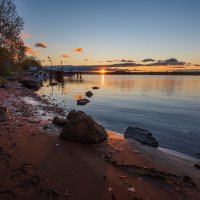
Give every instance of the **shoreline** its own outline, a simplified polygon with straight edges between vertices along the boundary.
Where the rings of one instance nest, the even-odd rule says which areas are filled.
[[[1,122],[0,137],[2,150],[0,155],[0,160],[2,164],[0,168],[2,180],[0,180],[0,199],[43,199],[47,198],[47,190],[50,188],[59,192],[58,196],[54,199],[151,199],[196,199],[200,193],[200,170],[193,167],[191,160],[184,159],[161,151],[162,150],[144,146],[131,139],[128,140],[119,135],[108,130],[109,135],[108,140],[96,145],[88,145],[65,140],[60,140],[55,134],[59,133],[61,129],[51,124],[52,116],[59,115],[66,116],[66,113],[61,111],[56,105],[48,102],[39,97],[30,90],[22,87],[20,84],[10,82],[7,89],[0,89],[0,104],[8,108],[11,119],[6,122]],[[20,98],[27,97],[35,98],[43,103],[41,107],[44,111],[37,113],[34,109],[33,102],[29,104],[22,103]],[[16,169],[19,172],[25,171],[28,175],[15,176]],[[29,187],[22,181],[29,180]],[[36,179],[30,180],[31,176]]]
[[[183,153],[179,152],[175,150],[174,150],[159,146],[157,149],[160,151],[172,156],[177,157],[181,159],[187,160],[192,162],[196,162],[200,160],[199,158]],[[27,104],[32,104],[30,103],[37,105],[35,106],[39,105],[42,105],[43,103],[39,100],[37,100],[32,97],[28,97],[26,98],[25,96]],[[122,138],[124,138],[123,135],[123,133],[118,132],[108,129],[106,129],[106,131],[112,134],[116,134],[118,136]],[[42,117],[43,119],[47,118],[48,119],[52,119],[52,117],[53,116],[49,115],[45,117],[44,116]],[[69,109],[61,108],[60,106],[61,110],[62,109],[66,111],[63,113],[67,113],[67,111],[71,110]],[[37,96],[41,97],[41,95],[37,94]],[[43,112],[42,111],[38,109],[39,112]],[[64,116],[62,115],[58,116],[60,117]],[[48,100],[46,99],[41,99],[44,100]],[[40,116],[40,115],[41,114],[37,115]],[[57,104],[52,104],[55,105]],[[57,136],[59,135],[54,135]]]

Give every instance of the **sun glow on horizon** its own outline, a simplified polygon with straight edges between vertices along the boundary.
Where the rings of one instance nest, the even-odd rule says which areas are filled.
[[[103,69],[101,69],[100,72],[101,74],[105,74],[105,70]]]

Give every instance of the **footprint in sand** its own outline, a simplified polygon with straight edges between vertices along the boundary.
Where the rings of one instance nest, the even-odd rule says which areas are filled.
[[[0,147],[0,161],[2,161],[7,165],[8,165],[12,156],[8,153],[4,151],[2,147]]]
[[[12,170],[11,174],[9,176],[9,180],[16,185],[16,187],[19,191],[23,193],[27,193],[33,190],[37,185],[41,183],[41,179],[40,178],[37,174],[37,170],[36,167],[31,164],[24,164],[19,167],[19,168]]]
[[[0,200],[9,200],[7,199],[11,200],[16,199],[16,197],[14,193],[12,191],[8,190],[6,191],[4,191],[0,192]]]

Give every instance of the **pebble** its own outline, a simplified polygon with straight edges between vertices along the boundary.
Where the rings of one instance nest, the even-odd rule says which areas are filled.
[[[193,163],[193,166],[199,169],[200,169],[200,162],[197,162]]]
[[[133,186],[129,186],[128,189],[129,192],[131,192],[135,193],[135,188]]]

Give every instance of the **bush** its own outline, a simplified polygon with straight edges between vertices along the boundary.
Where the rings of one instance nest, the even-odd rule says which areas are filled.
[[[5,85],[7,82],[7,80],[6,80],[2,77],[0,77],[0,85]]]

